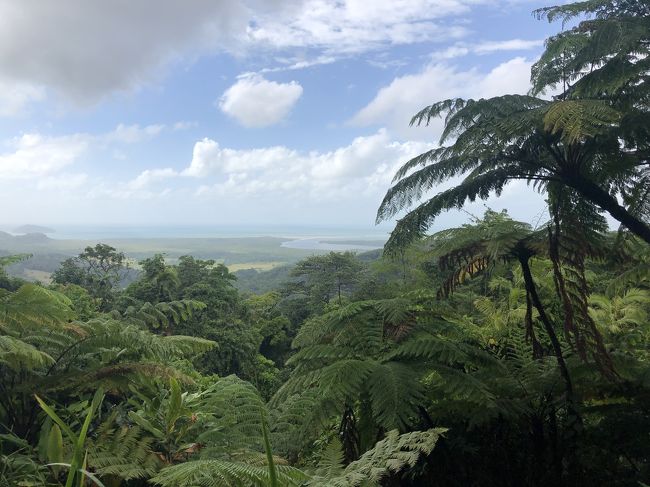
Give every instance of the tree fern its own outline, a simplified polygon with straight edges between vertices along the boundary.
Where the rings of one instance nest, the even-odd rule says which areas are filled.
[[[200,301],[192,300],[177,300],[179,301],[162,302],[154,304],[146,303],[139,307],[128,307],[122,317],[118,315],[117,318],[122,318],[127,321],[131,321],[153,330],[159,330],[168,333],[173,327],[186,321],[192,317],[193,313],[205,309],[206,305]]]
[[[19,339],[9,336],[4,336],[0,335],[0,365],[3,365],[15,372],[22,370],[35,370],[42,369],[53,364],[54,360],[50,355],[37,349],[36,347]]]
[[[204,430],[195,436],[203,446],[199,455],[204,457],[164,468],[150,481],[163,486],[173,485],[206,486],[255,485],[275,487],[279,485],[298,485],[307,477],[298,470],[281,464],[281,460],[273,457],[270,447],[271,440],[267,431],[268,415],[266,407],[255,389],[249,384],[234,377],[228,377],[217,381],[208,389],[192,397],[188,396],[187,401],[200,401],[202,410],[213,411],[198,420],[196,427]],[[258,455],[262,451],[266,451],[266,457]]]
[[[164,487],[175,487],[181,485],[189,487],[225,487],[250,485],[252,486],[267,487],[271,485],[267,467],[255,466],[242,463],[215,459],[213,460],[206,459],[181,464],[166,468],[151,479],[152,484]],[[284,466],[278,466],[278,484],[284,487],[301,485],[306,476],[295,468]]]
[[[463,207],[466,202],[500,195],[506,185],[515,180],[523,180],[543,193],[551,183],[577,192],[582,198],[595,204],[645,241],[650,243],[650,225],[636,214],[635,203],[627,196],[643,186],[647,155],[643,148],[648,139],[638,123],[649,118],[647,110],[634,103],[621,104],[600,94],[570,95],[566,91],[560,99],[550,101],[528,95],[510,95],[478,100],[451,99],[432,104],[415,115],[410,123],[418,125],[429,124],[432,118],[444,116],[444,129],[440,139],[441,148],[431,150],[406,162],[396,175],[393,186],[389,189],[377,212],[377,221],[388,220],[403,210],[409,210],[398,221],[387,245],[388,250],[397,249],[423,236],[442,211]],[[454,187],[431,194],[435,187],[453,178],[464,178]],[[542,60],[538,66],[561,72],[552,61],[559,55],[556,49],[549,59]],[[634,189],[622,191],[623,184]],[[616,198],[623,197],[623,206]]]
[[[292,376],[280,389],[273,400],[273,404],[279,404],[302,392],[306,388],[318,389],[323,400],[319,408],[322,420],[328,415],[341,415],[347,405],[356,403],[362,396],[367,395],[373,420],[386,429],[397,427],[404,428],[417,414],[417,406],[422,399],[418,380],[419,374],[408,365],[392,361],[387,352],[417,328],[414,312],[418,306],[414,300],[406,298],[396,298],[390,300],[368,301],[354,303],[339,310],[335,310],[312,322],[296,336],[295,345],[301,347],[288,363],[295,367]]]
[[[109,479],[113,478],[125,480],[140,479],[147,479],[154,475],[161,465],[159,458],[153,452],[151,439],[139,426],[119,426],[116,422],[116,414],[111,414],[101,422],[90,442],[88,461],[90,467],[102,478]]]
[[[416,431],[400,435],[396,429],[388,432],[385,438],[377,443],[372,449],[363,454],[359,460],[351,463],[338,475],[323,477],[315,477],[306,483],[310,486],[354,487],[363,485],[376,486],[380,485],[381,480],[392,474],[396,474],[406,467],[413,467],[421,457],[431,453],[440,437],[446,430],[441,428],[424,431]],[[331,467],[324,470],[327,475],[337,471]],[[332,454],[330,451],[329,456],[331,461]]]

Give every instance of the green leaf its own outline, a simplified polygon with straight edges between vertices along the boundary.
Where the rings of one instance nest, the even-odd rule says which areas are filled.
[[[155,436],[160,439],[165,439],[165,434],[146,419],[140,415],[132,411],[128,412],[128,417],[137,424]]]
[[[53,409],[49,406],[37,395],[35,395],[35,399],[36,399],[40,406],[52,419],[66,434],[70,440],[73,444],[77,442],[77,437],[68,425],[64,423],[62,419],[57,415]]]
[[[50,430],[48,437],[47,444],[47,457],[50,462],[62,462],[64,453],[63,448],[63,442],[62,433],[59,425],[55,423]]]
[[[178,382],[175,378],[171,377],[170,380],[170,397],[168,409],[166,417],[167,428],[171,430],[179,416],[182,408],[182,394],[180,386]]]
[[[87,412],[86,418],[83,425],[77,441],[77,448],[82,449],[86,439],[87,434],[92,418],[97,410],[100,406],[103,401],[104,395],[103,391],[101,388],[96,391],[91,404]]]

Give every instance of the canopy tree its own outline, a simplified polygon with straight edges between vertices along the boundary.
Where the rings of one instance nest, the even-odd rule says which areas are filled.
[[[109,310],[114,298],[114,290],[126,276],[128,272],[127,260],[124,253],[107,244],[98,243],[94,247],[88,246],[78,256],[64,260],[60,268],[52,274],[52,281],[58,284],[75,284],[85,288],[91,295],[99,300],[100,308],[103,312]]]

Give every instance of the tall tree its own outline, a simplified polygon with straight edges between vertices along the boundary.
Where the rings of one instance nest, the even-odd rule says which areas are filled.
[[[58,284],[77,284],[87,289],[92,296],[100,300],[100,308],[104,311],[109,310],[114,298],[114,290],[125,276],[128,271],[127,260],[124,252],[119,252],[113,247],[107,244],[98,243],[95,247],[88,246],[77,257],[66,259],[52,277],[54,282]]]
[[[364,267],[352,252],[331,252],[325,255],[310,257],[299,262],[291,272],[291,276],[297,279],[295,288],[304,291],[316,305],[324,305],[334,298],[340,306],[343,296],[350,291],[358,280]]]

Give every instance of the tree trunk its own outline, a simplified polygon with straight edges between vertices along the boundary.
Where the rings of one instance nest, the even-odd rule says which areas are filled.
[[[620,205],[616,198],[599,186],[591,181],[580,177],[565,179],[565,183],[576,190],[586,199],[596,204],[625,226],[630,231],[650,245],[650,227],[647,223],[630,213],[627,209]]]
[[[352,406],[346,405],[339,427],[339,437],[341,441],[343,449],[345,465],[346,465],[358,459],[360,455],[360,442],[359,433],[357,427],[357,421]]]
[[[572,383],[559,341],[553,325],[546,313],[536,288],[529,265],[530,253],[524,250],[519,252],[518,257],[522,270],[526,288],[538,313],[551,342],[565,386],[565,398],[567,413],[566,429],[568,434],[566,438],[567,443],[566,450],[566,480],[565,485],[573,485],[579,477],[576,453],[576,445],[577,435],[582,429],[582,419],[576,407]]]
[[[567,401],[573,402],[573,391],[571,379],[564,358],[560,343],[555,332],[553,325],[547,315],[537,292],[536,286],[533,279],[529,263],[530,255],[520,253],[518,257],[522,270],[526,289],[530,296],[533,304],[537,310],[540,318],[549,337],[560,369],[561,374],[565,383],[565,388],[567,396]]]

